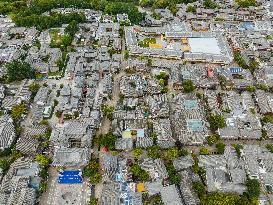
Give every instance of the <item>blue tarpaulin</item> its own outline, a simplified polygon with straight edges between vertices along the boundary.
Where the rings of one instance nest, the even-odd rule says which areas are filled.
[[[234,74],[240,73],[244,70],[240,67],[232,67],[230,68],[229,69],[232,74]]]
[[[79,171],[62,171],[61,173],[60,171],[60,175],[58,181],[58,182],[64,184],[73,184],[82,183],[82,181],[81,172]]]
[[[76,175],[80,175],[80,171],[78,170],[70,170],[68,171],[63,171],[59,173],[62,175],[67,176]]]

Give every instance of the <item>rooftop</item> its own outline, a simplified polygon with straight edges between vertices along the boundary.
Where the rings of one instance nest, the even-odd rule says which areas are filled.
[[[221,50],[218,45],[218,42],[216,38],[188,38],[188,40],[190,48],[190,52],[193,53],[197,53],[214,54],[219,55],[221,54]]]

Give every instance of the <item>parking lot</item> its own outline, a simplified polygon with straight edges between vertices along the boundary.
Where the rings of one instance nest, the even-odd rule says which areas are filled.
[[[59,173],[56,168],[51,168],[50,171],[50,176],[48,184],[47,191],[43,196],[40,202],[40,205],[84,205],[88,204],[91,192],[91,188],[89,187],[87,182],[84,181],[83,183],[79,184],[62,184],[58,183],[58,175]]]

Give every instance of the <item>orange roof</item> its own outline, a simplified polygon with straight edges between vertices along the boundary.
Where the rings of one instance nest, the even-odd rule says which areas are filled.
[[[181,39],[183,44],[188,44],[188,39],[187,38],[183,38]]]
[[[163,48],[162,44],[155,44],[149,43],[149,47],[152,48]]]
[[[189,52],[190,51],[190,47],[188,45],[184,45],[183,50],[184,48],[184,52]]]
[[[138,183],[137,186],[137,191],[140,192],[144,192],[145,190],[145,188],[144,183]]]

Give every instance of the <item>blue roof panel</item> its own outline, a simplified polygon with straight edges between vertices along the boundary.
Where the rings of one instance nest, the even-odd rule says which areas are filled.
[[[81,172],[79,171],[62,171],[62,173],[61,171],[58,179],[58,182],[62,184],[75,184],[82,183],[82,181]]]
[[[234,74],[240,73],[244,70],[240,67],[232,67],[230,68],[229,69],[232,74]]]

